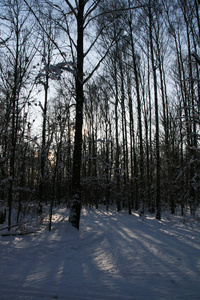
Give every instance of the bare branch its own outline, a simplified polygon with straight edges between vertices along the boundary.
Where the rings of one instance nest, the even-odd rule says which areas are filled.
[[[138,6],[130,7],[126,8],[116,9],[112,9],[98,14],[90,18],[86,24],[85,25],[86,28],[90,22],[95,19],[103,15],[110,14],[117,12],[121,12],[126,11],[133,10],[146,7],[146,5],[140,5]]]
[[[99,61],[92,71],[90,73],[85,79],[83,82],[84,85],[91,77],[92,77],[95,72],[99,67],[104,60],[108,54],[113,45],[115,41],[113,40],[112,42],[103,56]]]
[[[109,23],[106,23],[101,29],[97,35],[94,40],[90,45],[86,52],[84,53],[84,57],[86,57],[96,43],[103,31],[108,25],[109,27]],[[112,23],[111,21],[110,23]]]
[[[0,45],[5,45],[6,42],[11,38],[13,30],[12,30],[9,36],[9,37],[4,40],[1,38],[0,39]]]
[[[198,64],[200,65],[200,56],[195,52],[193,52],[192,55],[195,59]]]
[[[23,0],[33,15],[42,29],[49,39],[59,52],[62,57],[65,58],[62,52],[57,44],[51,37],[45,29],[44,27],[35,13],[32,8],[27,2],[26,0]]]
[[[77,18],[77,14],[75,8],[73,8],[73,7],[70,2],[71,1],[66,0],[65,1],[73,13],[76,18]],[[78,10],[78,5],[77,8]]]
[[[85,21],[86,19],[96,8],[101,1],[102,0],[96,0],[88,9],[85,14],[84,19]]]

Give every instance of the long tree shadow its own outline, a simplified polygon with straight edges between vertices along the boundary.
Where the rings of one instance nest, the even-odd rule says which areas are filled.
[[[156,221],[154,226],[148,226],[148,223],[142,222],[134,216],[128,216],[126,217],[107,212],[100,213],[97,211],[93,211],[93,233],[102,238],[94,246],[88,245],[88,247],[92,247],[91,255],[87,260],[87,276],[93,278],[92,284],[99,283],[99,290],[103,289],[118,298],[136,297],[133,299],[149,299],[150,294],[155,299],[171,299],[172,295],[174,299],[181,299],[188,299],[188,297],[197,297],[199,290],[199,281],[200,269],[198,265],[199,251],[199,244],[192,246],[185,240],[180,240],[174,235],[170,235],[170,232],[163,232],[163,224]],[[86,240],[87,233],[83,234],[83,240]]]
[[[3,260],[1,264],[0,278],[1,282],[0,289],[1,295],[6,295],[4,299],[50,299],[133,299],[139,300],[152,299],[198,299],[200,282],[200,266],[199,261],[200,239],[198,230],[191,231],[183,226],[179,228],[174,226],[170,227],[163,222],[143,220],[133,215],[130,216],[107,211],[91,210],[87,208],[82,211],[80,232],[71,227],[65,220],[61,223],[57,222],[51,233],[45,232],[35,236],[19,237],[7,237],[0,241],[0,253]],[[5,298],[12,295],[14,298]]]

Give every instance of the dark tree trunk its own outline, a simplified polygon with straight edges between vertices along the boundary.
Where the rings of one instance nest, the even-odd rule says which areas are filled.
[[[13,185],[15,177],[15,164],[16,152],[17,140],[18,120],[18,107],[19,87],[18,77],[19,57],[19,34],[20,34],[18,26],[18,20],[17,18],[16,28],[15,26],[16,42],[16,54],[15,58],[14,75],[14,85],[12,93],[11,102],[12,115],[11,136],[11,140],[12,144],[10,162],[10,176],[9,180],[8,201],[8,206],[9,210],[8,219],[8,230],[10,230],[11,226],[11,215],[12,211],[13,193]]]
[[[156,219],[161,219],[161,207],[160,188],[160,154],[159,135],[159,121],[158,102],[157,81],[157,77],[156,70],[154,54],[153,39],[152,26],[153,28],[153,18],[151,8],[151,4],[152,6],[151,0],[149,0],[149,34],[150,44],[151,58],[153,75],[154,89],[155,112],[156,134]]]
[[[77,29],[78,33],[77,42],[77,63],[76,86],[76,122],[74,151],[73,160],[72,185],[72,193],[70,209],[69,221],[75,228],[79,229],[80,216],[81,208],[81,177],[80,179],[81,174],[82,142],[82,135],[83,113],[83,105],[84,101],[83,84],[83,61],[84,59],[83,48],[84,16],[83,18],[85,1],[81,0],[79,2],[77,18]]]
[[[42,207],[42,203],[44,202],[44,185],[45,169],[46,151],[46,127],[47,109],[48,93],[48,89],[49,75],[47,70],[45,81],[45,96],[43,113],[43,117],[42,134],[42,144],[40,156],[40,168],[39,187],[39,207]],[[48,67],[50,64],[50,58],[48,54]]]

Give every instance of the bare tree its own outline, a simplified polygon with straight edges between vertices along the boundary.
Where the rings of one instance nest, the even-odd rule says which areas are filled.
[[[154,51],[153,27],[153,21],[154,23],[153,16],[153,5],[152,7],[153,1],[149,0],[149,5],[148,9],[149,9],[148,13],[149,23],[149,36],[150,46],[151,60],[153,76],[154,88],[154,96],[155,112],[156,132],[156,138],[155,136],[156,142],[156,218],[159,219],[161,218],[161,209],[160,180],[160,175],[161,177],[160,170],[161,166],[160,153],[160,144],[159,133],[160,135],[159,126],[159,112],[158,101],[157,80],[156,63]]]
[[[9,161],[9,175],[8,198],[8,205],[9,209],[8,222],[9,230],[11,225],[11,217],[13,197],[13,187],[16,176],[16,158],[19,145],[24,132],[21,127],[22,123],[22,117],[24,112],[24,108],[27,103],[31,93],[32,89],[26,94],[25,92],[26,84],[28,84],[30,74],[29,72],[31,64],[35,54],[35,51],[33,47],[28,48],[29,44],[28,42],[32,33],[32,29],[29,22],[30,12],[28,11],[24,11],[24,6],[22,1],[10,1],[9,2],[4,1],[3,13],[5,21],[4,27],[10,29],[11,35],[8,41],[4,43],[4,51],[7,63],[7,74],[4,74],[2,90],[6,96],[6,100],[9,104],[7,119],[8,123],[4,125],[9,128],[11,133],[9,136],[9,142],[10,148],[8,149],[9,153],[7,158]],[[24,121],[26,119],[24,113]]]

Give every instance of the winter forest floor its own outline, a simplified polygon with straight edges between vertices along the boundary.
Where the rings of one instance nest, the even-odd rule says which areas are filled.
[[[173,300],[177,299],[186,300],[200,299],[200,220],[163,214],[161,221],[156,220],[154,216],[148,214],[141,218],[136,214],[128,215],[124,212],[106,211],[103,206],[98,210],[87,208],[82,208],[81,224],[79,233],[67,223],[68,213],[65,208],[54,208],[52,232],[48,232],[48,224],[44,223],[42,229],[38,232],[33,234],[8,236],[0,236],[0,299],[18,300],[65,299],[73,300],[102,299],[116,299],[151,300],[156,299],[160,300],[165,299]]]

